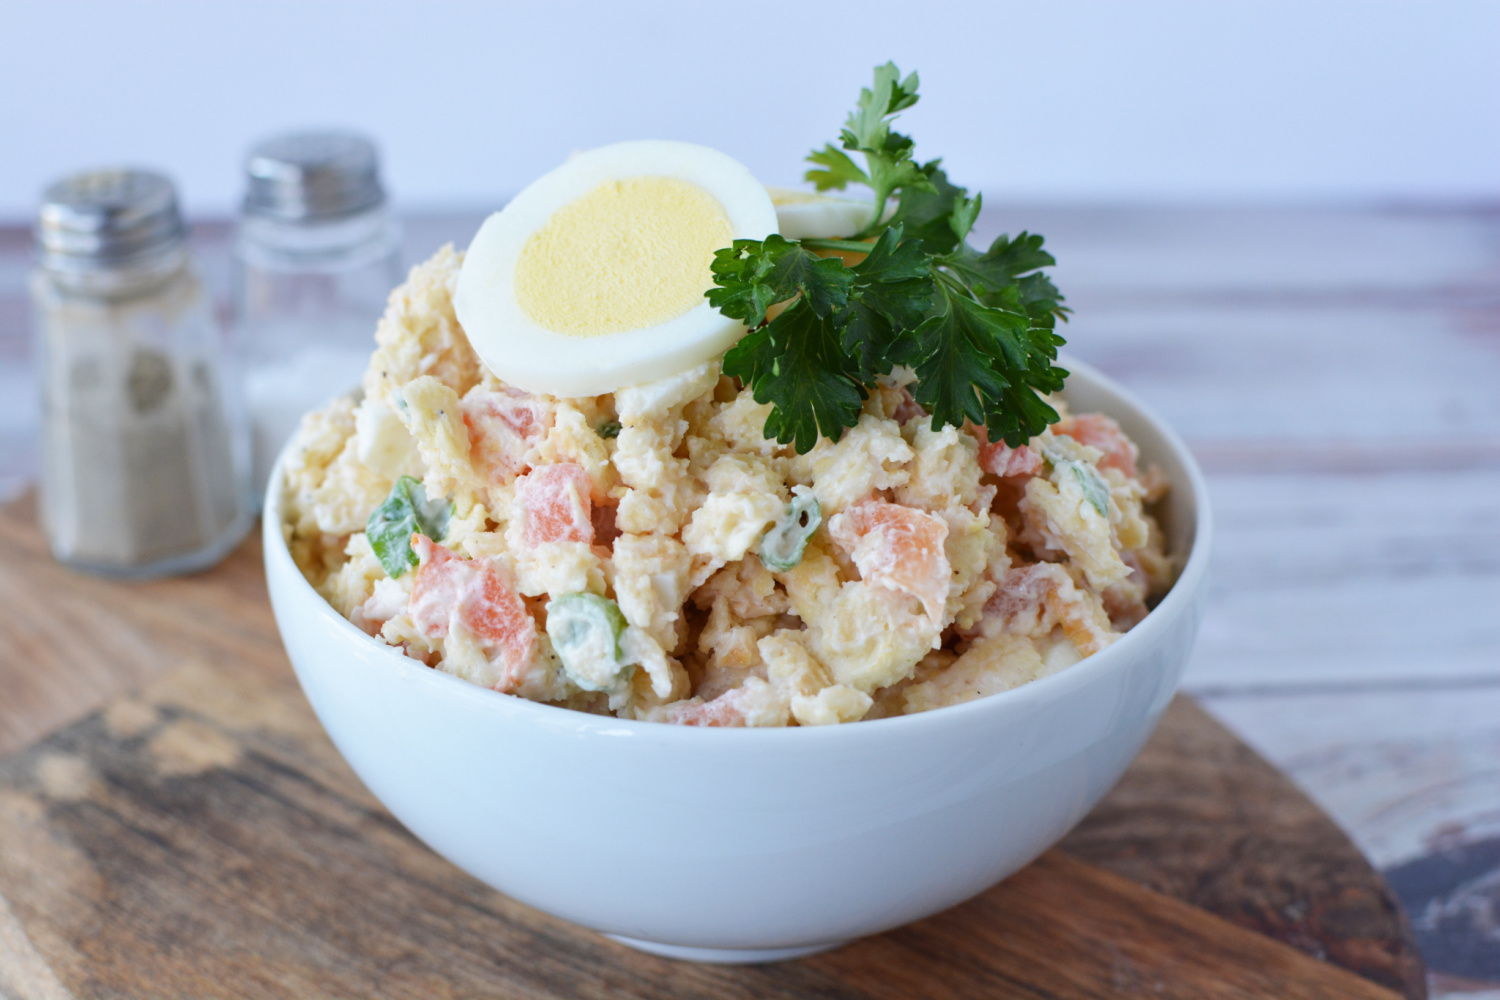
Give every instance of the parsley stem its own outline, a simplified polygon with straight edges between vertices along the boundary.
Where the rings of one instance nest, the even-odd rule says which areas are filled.
[[[872,248],[873,243],[865,241],[812,238],[806,238],[799,241],[800,245],[807,249],[845,252],[868,253]]]

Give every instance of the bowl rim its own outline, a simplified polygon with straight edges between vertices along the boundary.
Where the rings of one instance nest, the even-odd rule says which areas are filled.
[[[1155,643],[1183,613],[1187,613],[1206,581],[1212,543],[1213,521],[1206,484],[1197,462],[1179,435],[1131,392],[1087,364],[1067,356],[1060,359],[1072,375],[1080,373],[1122,401],[1160,436],[1183,470],[1194,499],[1193,541],[1188,557],[1171,589],[1143,620],[1108,647],[1060,671],[1012,689],[928,711],[838,725],[766,727],[695,727],[599,715],[547,704],[482,687],[416,661],[353,625],[316,591],[293,562],[283,529],[283,467],[295,444],[295,435],[283,448],[272,469],[263,509],[263,545],[268,583],[276,576],[294,578],[293,600],[312,600],[314,613],[340,636],[363,643],[373,659],[440,699],[461,699],[476,710],[531,718],[535,724],[610,737],[656,741],[699,740],[833,740],[883,739],[905,729],[918,736],[930,726],[948,726],[968,717],[1025,709],[1029,705],[1055,700],[1094,683],[1134,649]]]

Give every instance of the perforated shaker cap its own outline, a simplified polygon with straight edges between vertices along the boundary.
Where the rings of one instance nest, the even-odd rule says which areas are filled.
[[[42,265],[60,272],[94,272],[135,265],[183,247],[185,230],[172,180],[159,173],[145,169],[116,168],[80,172],[51,184],[44,193],[35,234]]]
[[[244,162],[248,185],[244,205],[244,215],[290,222],[314,222],[329,221],[377,207],[386,200],[380,181],[376,146],[370,140],[357,134],[330,130],[288,132],[262,140],[251,149]]]

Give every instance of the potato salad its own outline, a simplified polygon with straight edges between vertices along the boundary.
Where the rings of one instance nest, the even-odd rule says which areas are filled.
[[[1151,509],[1167,486],[1108,414],[1068,412],[1056,352],[1063,297],[1040,270],[1054,263],[1037,235],[1001,236],[983,253],[966,242],[981,205],[889,128],[896,112],[915,104],[917,81],[881,66],[841,135],[865,166],[831,145],[812,154],[814,191],[771,193],[727,154],[679,142],[627,142],[576,155],[485,221],[465,254],[445,246],[392,293],[361,390],[307,416],[282,461],[286,538],[301,572],[338,612],[372,637],[435,669],[504,694],[586,712],[692,726],[824,725],[927,711],[1004,691],[1063,669],[1103,649],[1144,618],[1176,573]],[[825,195],[852,183],[872,188],[871,198]]]
[[[306,577],[340,613],[373,636],[440,670],[498,691],[587,711],[691,725],[823,724],[923,711],[1002,691],[1060,670],[1103,648],[1141,619],[1173,577],[1160,530],[1145,509],[1165,489],[1159,476],[1138,468],[1137,448],[1108,416],[1070,414],[1017,449],[950,426],[938,430],[897,378],[871,392],[855,426],[801,454],[762,435],[768,409],[711,360],[661,380],[594,397],[562,398],[523,391],[499,380],[480,363],[453,311],[461,257],[448,247],[421,265],[391,297],[361,396],[344,398],[307,417],[285,464],[289,544]],[[393,578],[376,555],[366,526],[400,484],[452,504],[441,530],[413,533],[414,568]]]

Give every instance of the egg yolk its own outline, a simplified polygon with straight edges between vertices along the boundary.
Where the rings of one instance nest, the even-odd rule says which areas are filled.
[[[607,182],[560,209],[525,242],[513,275],[517,303],[532,320],[552,332],[579,337],[590,337],[653,326],[671,320],[703,302],[703,293],[713,285],[710,267],[714,251],[731,245],[731,227],[721,204],[703,188],[676,178],[646,176]]]

